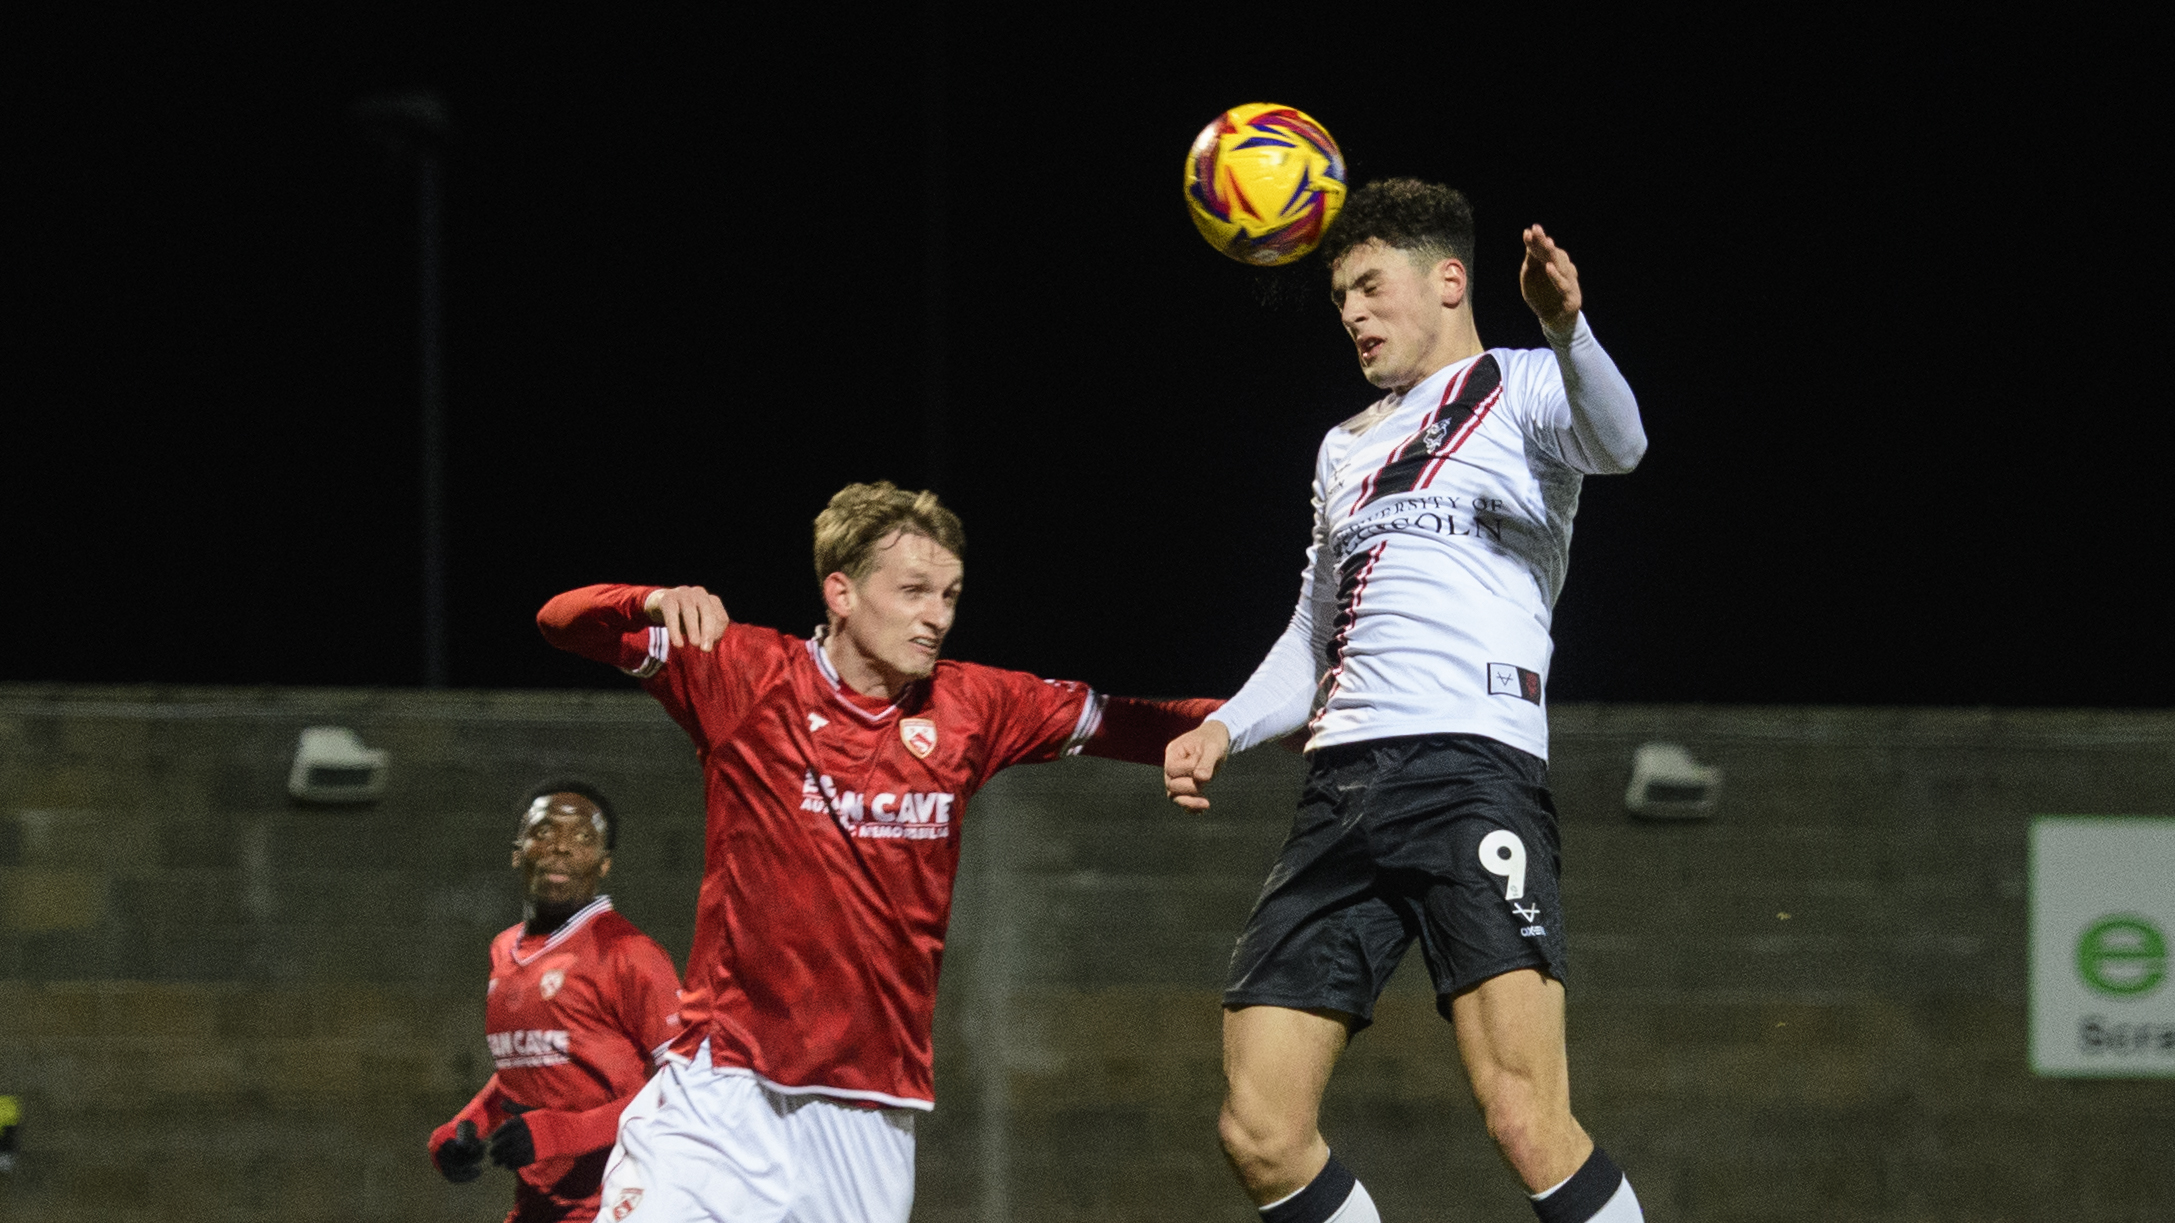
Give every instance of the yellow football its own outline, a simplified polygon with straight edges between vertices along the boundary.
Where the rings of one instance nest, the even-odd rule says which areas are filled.
[[[1185,158],[1185,199],[1195,226],[1211,245],[1231,258],[1253,265],[1270,266],[1291,262],[1313,250],[1344,201],[1346,170],[1341,150],[1323,126],[1296,108],[1258,102],[1230,109],[1211,121],[1199,134]]]

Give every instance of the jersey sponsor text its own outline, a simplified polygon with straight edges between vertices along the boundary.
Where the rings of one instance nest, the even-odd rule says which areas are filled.
[[[811,772],[804,776],[801,809],[816,813],[829,812],[849,835],[873,839],[934,840],[948,837],[956,795],[946,792],[883,792],[867,795],[855,790],[840,790],[829,775],[818,777]]]
[[[498,1069],[566,1064],[569,1060],[569,1033],[562,1029],[527,1029],[487,1033],[487,1042]]]

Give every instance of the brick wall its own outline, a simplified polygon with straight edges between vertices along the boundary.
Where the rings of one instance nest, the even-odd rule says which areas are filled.
[[[516,796],[544,773],[579,770],[609,787],[625,818],[611,889],[622,910],[684,957],[701,854],[699,784],[685,739],[637,695],[0,688],[0,1092],[23,1099],[22,1161],[0,1184],[0,1220],[489,1220],[504,1213],[505,1176],[448,1187],[426,1165],[420,1142],[489,1073],[479,1030],[485,942],[519,913],[507,852]],[[2035,812],[2165,813],[2175,806],[2175,716],[2136,714],[1572,707],[1555,710],[1555,783],[1568,861],[1574,1102],[1583,1120],[1631,1171],[1655,1220],[2175,1220],[2175,1083],[2052,1081],[2029,1076],[2024,1053],[2024,827]],[[919,1221],[1252,1219],[1216,1152],[1218,989],[1225,957],[1286,824],[1301,762],[1271,749],[1238,760],[1206,817],[1166,807],[1150,772],[1086,760],[1007,773],[973,805],[939,1021],[939,1110],[922,1125]],[[1531,1217],[1484,1137],[1415,955],[1338,1071],[1324,1126],[1393,1220]],[[296,731],[316,723],[350,725],[394,757],[389,794],[366,809],[302,809],[283,792]],[[1718,818],[1698,827],[1638,825],[1620,809],[1632,746],[1651,737],[1679,740],[1729,775]]]

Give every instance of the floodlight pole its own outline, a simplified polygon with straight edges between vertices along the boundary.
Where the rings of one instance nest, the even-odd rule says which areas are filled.
[[[445,145],[451,129],[442,97],[429,90],[411,90],[370,95],[357,100],[350,110],[351,117],[404,163],[412,160],[417,183],[421,545],[424,684],[431,688],[445,688],[449,681],[446,569],[444,397],[443,200]]]
[[[421,456],[422,564],[425,684],[434,690],[448,685],[446,585],[443,370],[442,227],[443,156],[437,145],[420,146],[417,167],[419,240],[419,369]]]
[[[924,482],[927,488],[940,491],[947,480],[950,465],[947,381],[945,240],[946,234],[946,181],[944,17],[944,0],[925,0],[923,7],[924,66],[923,97],[925,229],[923,259],[924,274],[923,381],[925,447]]]

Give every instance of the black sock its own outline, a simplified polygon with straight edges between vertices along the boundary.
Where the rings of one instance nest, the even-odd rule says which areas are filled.
[[[1350,1196],[1356,1183],[1354,1176],[1332,1154],[1322,1171],[1301,1191],[1273,1205],[1259,1209],[1265,1223],[1323,1223],[1342,1207]]]
[[[1624,1180],[1624,1173],[1598,1145],[1586,1162],[1566,1181],[1543,1198],[1531,1201],[1540,1223],[1586,1223],[1608,1203]]]

